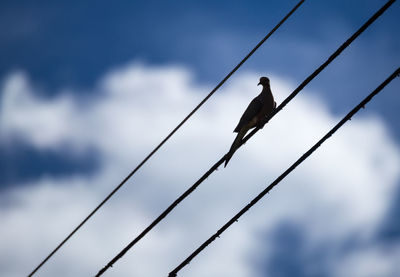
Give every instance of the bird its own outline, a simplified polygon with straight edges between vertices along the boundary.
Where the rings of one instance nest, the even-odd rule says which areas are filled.
[[[270,86],[270,81],[268,77],[260,77],[258,85],[262,85],[263,88],[260,94],[252,100],[243,114],[240,119],[238,124],[233,132],[238,133],[230,148],[229,152],[225,155],[225,163],[224,167],[226,167],[231,158],[239,146],[243,138],[247,132],[251,129],[255,127],[263,128],[263,126],[267,123],[268,117],[274,110],[276,107],[276,103],[272,94]]]

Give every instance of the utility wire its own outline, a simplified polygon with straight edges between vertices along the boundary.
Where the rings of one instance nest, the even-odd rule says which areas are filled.
[[[270,117],[271,118],[286,106],[305,86],[317,75],[331,62],[346,48],[379,17],[397,0],[390,0],[383,6],[372,16],[345,42],[328,58],[324,64],[323,64],[316,70],[294,91],[275,109],[273,113]],[[248,134],[242,141],[241,145],[246,143],[259,129],[257,126],[253,131]]]
[[[38,269],[42,266],[79,230],[110,198],[142,167],[161,147],[202,105],[234,74],[254,53],[286,20],[296,11],[305,0],[300,0],[297,4],[266,36],[242,59],[239,63],[201,102],[179,123],[150,153],[116,188],[83,220],[52,252],[28,275],[28,277],[33,276]]]
[[[131,242],[121,251],[105,266],[97,273],[96,277],[100,276],[127,252],[131,248],[140,240],[161,221],[181,202],[188,196],[225,161],[226,155],[225,155],[217,162],[196,182],[180,196],[163,212]],[[275,109],[274,113],[270,115],[269,120],[283,108],[287,104],[315,77],[331,62],[348,46],[386,10],[395,0],[392,0],[388,2],[377,12],[344,43],[315,71],[306,79],[301,83],[299,87],[295,90]],[[260,129],[256,128],[243,139],[238,148],[239,148]]]
[[[340,128],[358,112],[361,108],[365,108],[365,105],[376,95],[389,83],[398,75],[400,74],[400,68],[399,68],[394,72],[382,83],[371,93],[352,110],[334,127],[312,147],[305,153],[272,183],[259,194],[248,204],[243,208],[213,235],[207,240],[189,256],[178,266],[174,270],[170,272],[169,277],[175,277],[179,271],[189,263],[196,256],[218,237],[235,222],[254,205],[268,193],[281,181],[295,169],[299,165],[305,160],[316,150],[329,138]]]

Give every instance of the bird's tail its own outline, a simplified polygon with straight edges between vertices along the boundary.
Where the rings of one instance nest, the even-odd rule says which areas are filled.
[[[230,148],[229,152],[226,154],[224,167],[226,167],[228,163],[232,157],[235,152],[238,148],[243,138],[247,132],[248,130],[248,128],[242,128],[237,135]]]

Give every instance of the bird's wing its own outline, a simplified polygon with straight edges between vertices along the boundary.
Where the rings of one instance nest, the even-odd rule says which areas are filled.
[[[261,110],[263,106],[263,105],[259,99],[255,98],[250,102],[250,103],[240,119],[240,120],[238,124],[234,130],[234,132],[239,132],[241,128],[252,120]]]

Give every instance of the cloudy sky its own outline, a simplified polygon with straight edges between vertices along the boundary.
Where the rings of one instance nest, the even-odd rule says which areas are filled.
[[[28,275],[41,261],[201,100],[294,5],[296,1],[175,1],[58,1],[1,1],[0,9],[0,275],[13,277]],[[363,110],[216,241],[180,272],[180,276],[358,276],[395,276],[400,270],[400,79],[396,78]],[[316,1],[308,0],[256,53],[74,237],[38,272],[36,276],[93,276],[175,199],[226,153],[234,137],[232,131],[247,105],[260,89],[256,85],[260,76],[269,76],[276,101],[280,103],[375,12],[386,2],[381,0],[355,1]],[[237,152],[226,169],[220,168],[161,223],[110,269],[103,276],[165,276],[327,132],[349,111],[399,66],[400,56],[400,6],[397,2],[369,28],[262,130]]]

